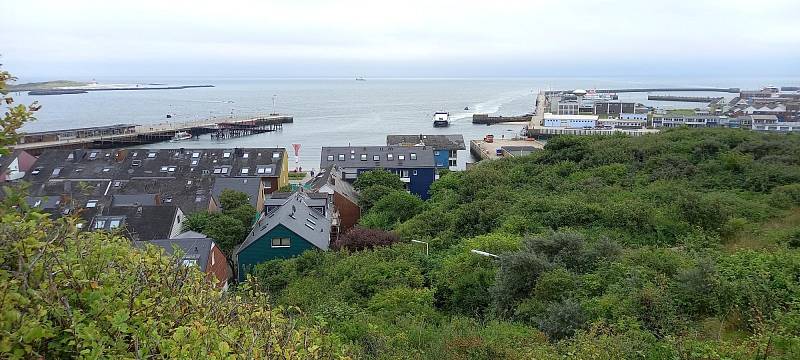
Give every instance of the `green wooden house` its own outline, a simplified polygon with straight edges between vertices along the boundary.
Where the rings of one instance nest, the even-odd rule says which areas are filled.
[[[238,280],[242,282],[255,265],[277,258],[288,258],[298,255],[307,250],[313,249],[328,250],[330,242],[331,221],[327,216],[327,212],[317,206],[318,199],[311,199],[307,194],[297,192],[280,201],[280,205],[267,207],[267,212],[261,215],[248,236],[235,253],[235,261],[238,272]]]

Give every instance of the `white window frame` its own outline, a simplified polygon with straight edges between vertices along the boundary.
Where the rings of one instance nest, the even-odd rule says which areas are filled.
[[[271,241],[271,247],[274,248],[290,248],[291,246],[291,239],[287,237],[282,237],[280,238],[272,238]],[[276,240],[278,241],[278,245],[276,245]]]

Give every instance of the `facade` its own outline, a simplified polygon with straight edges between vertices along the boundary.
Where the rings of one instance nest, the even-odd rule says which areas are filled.
[[[134,242],[134,246],[141,248],[145,248],[148,244],[162,248],[167,256],[172,256],[177,249],[182,254],[181,263],[187,266],[197,266],[200,271],[206,274],[208,279],[217,279],[217,288],[227,289],[232,276],[232,272],[226,258],[213,239],[211,239],[200,233],[189,231],[180,234],[170,239],[160,239],[149,241],[138,241]]]
[[[422,134],[418,135],[387,135],[387,146],[427,146],[433,148],[437,168],[444,169],[457,170],[457,164],[458,152],[466,149],[463,135],[459,134],[443,135],[427,135]]]
[[[648,119],[648,114],[646,113],[623,113],[619,114],[619,119],[622,120],[634,120],[645,121],[645,123]]]
[[[544,115],[544,126],[547,127],[574,128],[593,128],[597,127],[598,116],[594,115],[557,115],[548,113]]]
[[[751,129],[755,131],[789,132],[800,132],[800,122],[787,122],[781,121],[774,115],[753,115],[749,117],[752,123]]]
[[[351,184],[343,179],[341,171],[335,165],[320,171],[308,184],[309,191],[328,195],[329,199],[333,206],[334,213],[331,217],[333,227],[331,231],[332,238],[331,241],[335,241],[338,235],[346,232],[357,224],[360,218],[361,213],[361,209],[359,205],[359,194]],[[337,222],[338,218],[338,229],[336,228]]]
[[[397,174],[406,185],[408,191],[423,199],[427,199],[430,186],[436,178],[437,170],[433,148],[426,146],[352,146],[348,147],[322,147],[320,168],[327,168],[334,165],[342,171],[343,177],[346,181],[355,181],[360,174],[364,172],[379,169],[383,169]]]
[[[242,282],[255,265],[274,259],[292,257],[298,255],[307,250],[328,250],[330,243],[331,220],[315,207],[309,196],[303,193],[297,192],[285,198],[279,206],[275,206],[262,214],[245,240],[235,251],[235,263],[238,270],[238,279]]]
[[[629,119],[625,120],[621,119],[598,119],[598,127],[604,128],[615,129],[640,129],[645,128],[647,124],[646,117],[644,120],[634,119]]]
[[[652,120],[652,126],[655,128],[673,128],[686,126],[692,128],[704,128],[729,127],[729,119],[727,116],[705,115],[683,116],[685,115],[655,115]]]

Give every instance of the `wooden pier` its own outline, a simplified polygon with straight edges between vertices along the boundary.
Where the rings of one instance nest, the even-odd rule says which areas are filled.
[[[20,143],[12,146],[13,149],[24,150],[34,155],[38,155],[48,149],[106,148],[133,146],[167,141],[173,138],[178,132],[188,132],[193,136],[208,134],[217,139],[226,139],[281,130],[284,123],[293,123],[293,116],[271,114],[264,116],[256,116],[241,118],[207,119],[196,121],[167,123],[147,125],[114,125],[106,127],[101,127],[78,129],[69,129],[22,134]]]

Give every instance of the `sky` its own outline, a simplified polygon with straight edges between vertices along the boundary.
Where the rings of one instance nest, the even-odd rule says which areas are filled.
[[[679,0],[661,1],[639,0],[550,1],[530,0],[461,1],[419,0],[387,1],[338,0],[334,1],[307,0],[261,1],[223,0],[212,1],[150,0],[124,1],[0,0],[0,64],[21,78],[129,76],[229,76],[296,77],[339,76],[398,77],[635,76],[679,76],[708,75],[731,76],[800,76],[800,0]]]

